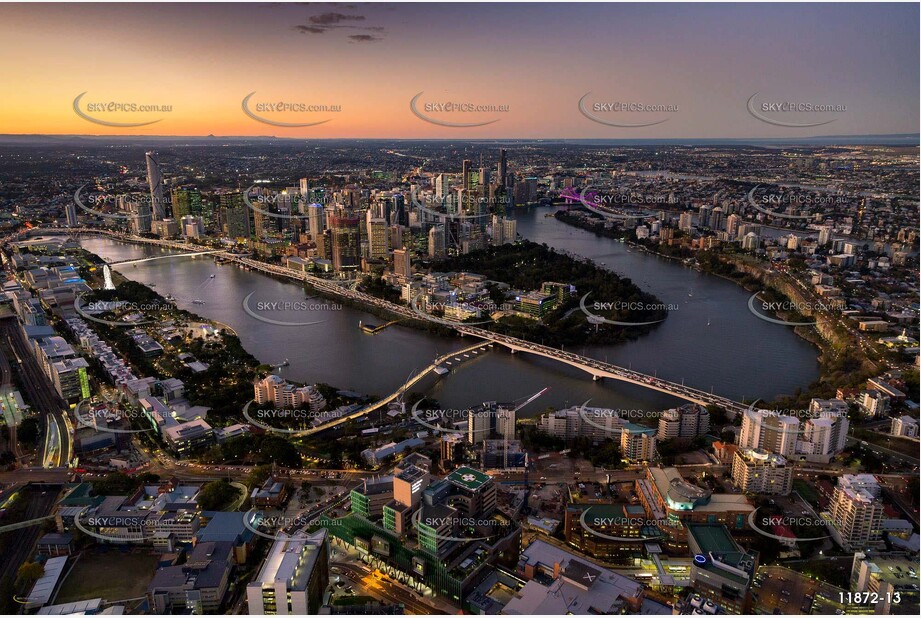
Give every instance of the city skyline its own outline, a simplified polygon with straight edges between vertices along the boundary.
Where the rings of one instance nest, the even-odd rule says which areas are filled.
[[[12,60],[0,72],[17,87],[0,95],[0,134],[174,135],[179,136],[269,136],[299,138],[438,139],[738,139],[910,134],[919,132],[917,5],[635,5],[390,5],[382,4],[252,5],[105,5],[3,5],[0,48]],[[784,113],[771,111],[777,102],[831,106],[832,112]],[[92,106],[111,103],[160,106],[160,112],[92,111]],[[444,103],[486,105],[494,112],[437,112]],[[612,112],[611,103],[641,105],[666,111]],[[36,49],[30,33],[42,32],[52,44]],[[296,107],[294,111],[271,111],[272,102]],[[296,111],[317,104],[328,111]]]

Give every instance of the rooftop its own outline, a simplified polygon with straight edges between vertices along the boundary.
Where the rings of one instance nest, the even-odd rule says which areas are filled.
[[[459,467],[446,477],[447,480],[468,490],[476,490],[491,481],[491,477],[477,470],[467,467]]]

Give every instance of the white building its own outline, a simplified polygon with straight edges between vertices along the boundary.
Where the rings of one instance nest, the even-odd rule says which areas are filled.
[[[247,585],[247,601],[249,615],[315,615],[322,601],[322,596],[328,582],[328,548],[327,531],[322,529],[313,534],[299,533],[292,535],[279,534],[271,549],[257,577]]]
[[[657,438],[659,441],[673,439],[690,439],[706,434],[710,427],[710,415],[705,407],[695,404],[687,404],[680,407],[666,410],[662,413],[659,419]]]
[[[919,433],[918,420],[906,415],[892,419],[891,428],[891,434],[894,436],[909,437],[918,437]]]
[[[854,475],[846,474],[839,478],[830,507],[832,523],[831,531],[834,538],[846,551],[878,545],[881,541],[884,507],[879,498],[881,490],[874,476],[869,474],[860,474]]]
[[[625,423],[618,415],[616,410],[601,408],[593,408],[577,406],[543,415],[538,422],[538,430],[546,434],[561,438],[567,441],[578,437],[588,437],[600,442],[606,439],[619,440],[621,431]]]
[[[744,493],[779,495],[786,495],[790,493],[792,485],[793,468],[787,465],[787,460],[782,456],[769,453],[761,449],[740,448],[734,454],[731,471],[733,483]]]

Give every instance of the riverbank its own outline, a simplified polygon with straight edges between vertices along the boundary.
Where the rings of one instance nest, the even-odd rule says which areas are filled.
[[[670,255],[650,248],[646,242],[630,240],[630,233],[605,228],[561,210],[553,215],[556,220],[566,225],[594,233],[598,236],[619,241],[653,255],[675,261],[707,275],[714,275],[752,293],[762,292],[764,296],[775,297],[797,306],[815,306],[815,300],[808,298],[786,278],[765,268],[749,256],[723,252],[719,250],[695,251],[685,250],[678,254]],[[850,338],[844,329],[835,326],[835,316],[815,315],[817,323],[814,327],[802,326],[790,327],[796,336],[815,347],[820,371],[816,380],[792,394],[776,397],[774,404],[807,406],[811,398],[833,398],[840,386],[852,386],[873,375],[877,367]],[[792,312],[780,312],[779,317],[791,321],[809,321],[810,316],[803,317]],[[689,266],[689,260],[693,260],[694,266]]]
[[[236,327],[246,348],[267,364],[279,361],[279,349],[298,349],[285,374],[306,383],[322,382],[340,384],[354,392],[387,393],[413,369],[427,365],[433,357],[464,345],[462,336],[437,337],[417,328],[391,328],[369,337],[357,324],[380,321],[365,311],[366,304],[392,306],[332,281],[239,257],[249,268],[217,267],[212,259],[160,260],[122,270],[123,274],[181,298],[202,298],[205,315]],[[568,351],[729,396],[735,400],[770,399],[781,393],[791,393],[818,374],[814,349],[795,336],[752,316],[744,307],[748,298],[717,278],[707,281],[699,271],[652,259],[641,251],[626,252],[620,243],[611,254],[610,242],[570,234],[556,221],[519,212],[534,222],[525,224],[523,235],[582,261],[589,257],[606,269],[612,258],[640,286],[681,309],[670,313],[667,320],[643,338],[614,345],[566,346]],[[432,384],[430,394],[447,406],[464,407],[486,400],[510,401],[550,386],[541,404],[562,408],[591,398],[594,403],[614,408],[660,410],[678,404],[674,399],[643,388],[604,381],[586,381],[586,374],[527,355],[507,354],[499,350],[472,364],[457,378]],[[287,284],[306,280],[331,290],[341,310],[311,312],[309,316],[296,310],[286,313],[268,308],[265,315],[293,323],[318,321],[322,326],[290,327],[262,324],[242,308],[241,299],[252,309],[280,303],[291,306],[304,302],[303,286]],[[114,262],[157,256],[169,249],[160,243],[131,242],[125,237],[95,238],[90,234],[85,240],[86,247]],[[404,305],[391,307],[398,315],[416,315]],[[758,340],[758,354],[752,354],[748,346]],[[347,354],[330,354],[330,350],[349,350]],[[361,301],[344,303],[346,295]],[[541,411],[533,406],[524,415]],[[281,276],[263,276],[273,270]]]

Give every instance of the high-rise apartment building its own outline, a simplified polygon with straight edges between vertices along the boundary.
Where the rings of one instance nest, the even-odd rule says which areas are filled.
[[[779,495],[788,495],[792,488],[792,482],[793,468],[787,464],[787,460],[783,456],[770,453],[761,449],[741,448],[735,452],[732,464],[731,473],[733,482],[743,493]]]
[[[884,507],[880,497],[881,489],[874,476],[869,474],[846,474],[840,477],[831,501],[830,510],[832,522],[831,531],[834,538],[847,551],[869,547],[880,544],[882,535],[882,522],[884,515]]]

